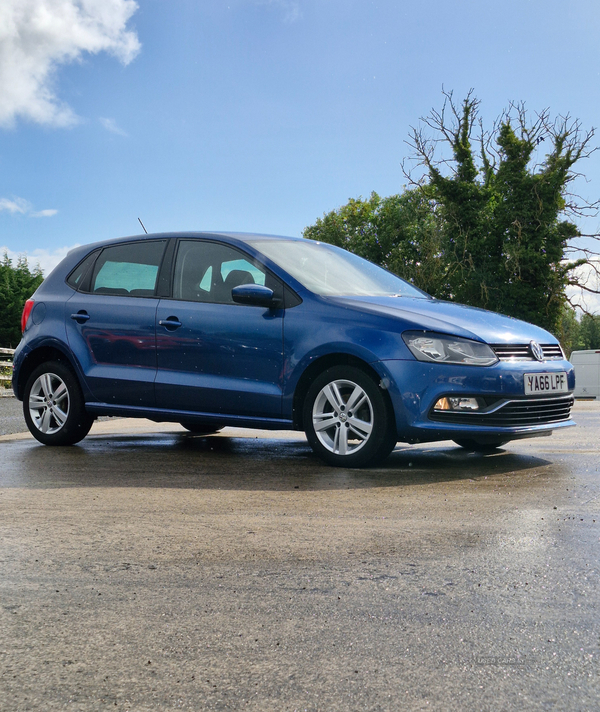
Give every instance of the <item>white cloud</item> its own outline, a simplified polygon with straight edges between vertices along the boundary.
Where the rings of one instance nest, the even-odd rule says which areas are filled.
[[[51,217],[57,214],[59,210],[53,209],[47,209],[43,210],[34,212],[31,213],[31,217]]]
[[[29,201],[19,197],[14,197],[10,199],[6,198],[0,198],[0,212],[6,211],[14,215],[15,214],[27,215],[31,217],[50,217],[57,214],[59,210],[53,209],[46,209],[39,211],[33,211],[33,207]]]
[[[72,249],[79,245],[74,245],[69,247],[63,247],[52,250],[38,248],[31,251],[16,252],[6,247],[0,247],[0,259],[6,253],[15,265],[19,258],[23,256],[27,257],[29,268],[32,269],[39,266],[46,277],[54,268],[67,254]]]
[[[2,198],[0,200],[0,212],[6,211],[15,214],[15,213],[24,214],[31,210],[31,206],[29,202],[21,198],[16,197],[12,199]]]
[[[582,311],[586,311],[595,314],[600,314],[600,294],[591,293],[576,287],[567,287],[567,294],[573,304],[579,307]],[[600,279],[598,275],[600,271],[600,259],[592,260],[596,265],[583,265],[577,268],[575,272],[581,284],[591,289],[600,290]]]
[[[116,134],[122,136],[127,136],[127,133],[119,127],[114,119],[110,118],[106,118],[100,117],[100,121],[104,128],[108,131]]]
[[[58,67],[81,59],[84,53],[94,54],[105,51],[115,56],[124,64],[128,64],[138,53],[140,44],[135,32],[126,30],[127,23],[138,7],[134,0],[0,0],[0,126],[11,127],[17,118],[25,118],[40,124],[56,126],[70,126],[77,122],[77,117],[69,106],[60,102],[54,91],[55,77]]]

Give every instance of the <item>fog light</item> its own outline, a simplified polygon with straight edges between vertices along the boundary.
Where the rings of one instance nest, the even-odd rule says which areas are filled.
[[[434,410],[439,411],[446,411],[450,410],[455,411],[472,411],[480,409],[479,399],[475,398],[461,397],[443,397],[438,400],[434,406]]]

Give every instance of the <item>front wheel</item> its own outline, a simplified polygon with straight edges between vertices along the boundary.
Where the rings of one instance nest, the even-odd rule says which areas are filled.
[[[387,457],[396,443],[395,421],[392,409],[381,390],[371,378],[360,369],[348,366],[336,366],[325,371],[317,378],[309,390],[305,400],[303,417],[307,439],[316,454],[330,465],[353,468],[377,464]]]
[[[29,430],[36,439],[45,445],[71,445],[77,443],[87,435],[94,421],[94,417],[87,413],[82,392],[78,380],[70,368],[58,361],[51,361],[37,367],[30,376],[25,387],[23,404],[24,416]]]

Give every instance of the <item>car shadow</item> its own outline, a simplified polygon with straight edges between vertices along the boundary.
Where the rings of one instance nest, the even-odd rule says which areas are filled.
[[[491,455],[472,453],[447,443],[416,446],[399,445],[384,463],[376,468],[355,469],[333,468],[322,463],[313,453],[306,441],[298,438],[255,438],[196,436],[185,433],[159,433],[152,435],[124,435],[90,438],[73,447],[50,448],[29,440],[3,444],[3,467],[0,476],[0,487],[62,488],[67,487],[137,487],[284,491],[400,487],[446,482],[488,479],[528,472],[551,466],[553,471],[562,466],[549,460],[501,449]]]

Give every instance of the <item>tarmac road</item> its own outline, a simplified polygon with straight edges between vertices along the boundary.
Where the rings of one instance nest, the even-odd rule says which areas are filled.
[[[26,429],[23,413],[23,409],[22,402],[17,401],[15,397],[8,397],[3,394],[8,391],[0,390],[0,436],[10,434],[19,433]]]
[[[301,434],[226,429],[218,436],[203,438],[185,434],[179,427],[124,419],[98,423],[79,447],[46,449],[27,436],[0,437],[0,708],[5,712],[20,710],[483,710],[595,710],[600,708],[600,490],[598,446],[600,403],[581,402],[574,407],[579,426],[545,438],[511,443],[492,457],[466,453],[449,443],[398,448],[381,469],[354,471],[326,468],[313,456]]]

